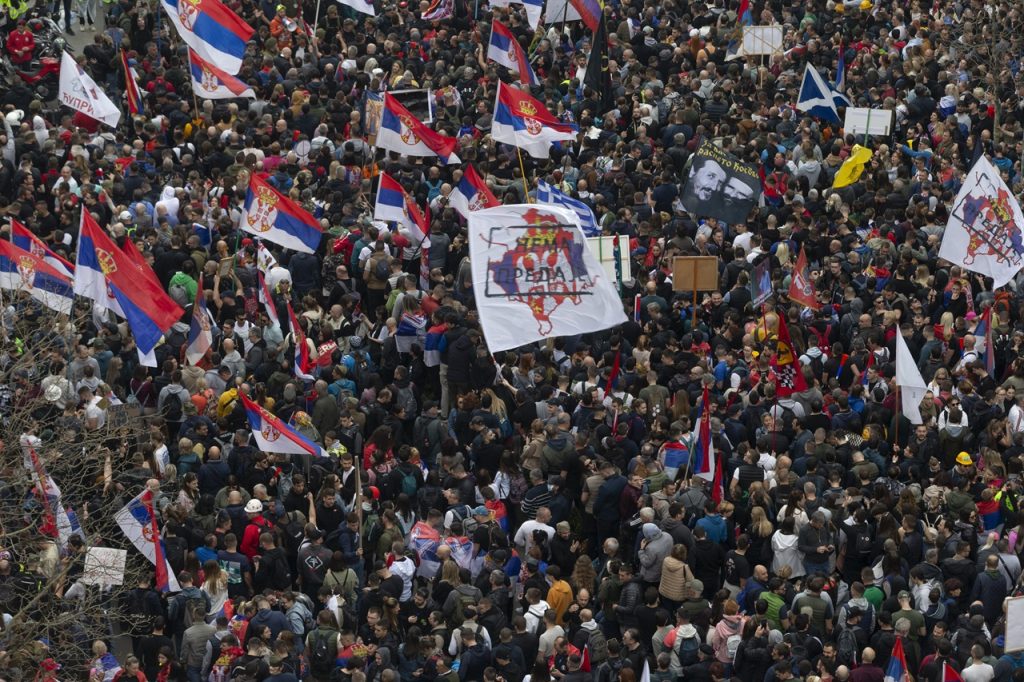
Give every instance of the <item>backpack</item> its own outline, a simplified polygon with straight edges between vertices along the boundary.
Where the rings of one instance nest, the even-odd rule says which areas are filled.
[[[473,532],[480,526],[472,514],[472,508],[467,505],[461,505],[452,509],[453,520],[461,522],[463,529],[464,536],[472,536]]]
[[[193,616],[193,610],[197,607],[201,609],[204,616],[206,612],[206,603],[201,597],[191,597],[186,599],[183,606],[184,610],[183,619],[185,630],[201,620],[205,622],[205,620],[202,616],[198,621]]]
[[[330,675],[330,671],[335,667],[336,651],[332,653],[331,640],[336,634],[332,632],[327,634],[317,631],[314,635],[311,650],[309,655],[310,667],[311,672],[318,677],[325,677]]]
[[[176,303],[185,308],[189,305],[188,292],[182,284],[178,283],[172,283],[169,287],[168,292],[170,296]]]
[[[374,265],[373,274],[376,279],[387,282],[390,276],[390,269],[388,259],[383,257],[378,259]]]
[[[865,557],[871,554],[873,545],[873,538],[870,527],[866,525],[855,530],[855,547],[858,554]]]
[[[172,392],[167,394],[164,400],[161,411],[166,421],[178,424],[181,423],[183,415],[183,406],[182,401],[177,392]]]
[[[688,638],[682,638],[677,636],[675,646],[675,652],[681,666],[688,666],[698,663],[698,655],[700,644],[699,635],[696,635]]]
[[[296,554],[304,538],[304,524],[300,519],[299,512],[294,511],[286,513],[283,522],[279,521],[275,529],[276,533],[283,540],[284,548],[289,555]]]
[[[742,641],[741,635],[737,634],[732,634],[726,640],[726,649],[730,662],[735,663],[736,654]]]
[[[521,474],[516,476],[510,477],[508,497],[507,500],[514,506],[519,506],[523,500],[529,488],[528,484],[524,476]]]
[[[588,649],[592,666],[602,663],[608,659],[608,654],[607,639],[602,631],[600,627],[591,630],[587,644]]]
[[[400,492],[409,496],[410,500],[415,498],[419,485],[419,480],[413,468],[411,466],[406,470],[402,470],[401,473],[402,474],[400,488]]]
[[[840,632],[837,639],[837,653],[836,658],[837,662],[843,665],[850,666],[856,664],[857,652],[858,648],[856,636],[852,628],[843,628]]]
[[[475,605],[476,601],[475,595],[467,595],[461,592],[456,592],[456,597],[453,611],[449,621],[449,625],[454,628],[460,627],[465,620],[465,607]]]
[[[440,437],[436,438],[432,437],[431,430],[435,424],[441,423],[428,417],[421,416],[416,419],[414,426],[414,437],[413,441],[423,456],[432,459],[440,450]],[[435,428],[434,436],[438,436]]]
[[[395,396],[397,405],[399,405],[405,410],[406,418],[412,418],[418,413],[418,404],[414,393],[412,384],[401,388],[395,387]]]
[[[311,612],[307,607],[306,609],[301,612],[303,628],[303,636],[304,636],[313,630],[316,625]],[[294,609],[298,609],[298,605],[291,607]]]

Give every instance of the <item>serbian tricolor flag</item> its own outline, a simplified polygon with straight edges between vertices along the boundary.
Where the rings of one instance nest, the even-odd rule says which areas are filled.
[[[162,592],[179,592],[180,588],[176,578],[167,560],[164,544],[161,538],[157,512],[154,506],[154,497],[148,488],[115,514],[115,520],[131,543],[155,566],[155,587]]]
[[[260,450],[264,452],[309,455],[319,457],[327,456],[323,448],[296,431],[272,414],[240,392],[240,397],[247,414],[247,418],[255,441]]]
[[[963,680],[959,673],[947,662],[943,662],[943,671],[942,682],[963,682]]]
[[[253,173],[251,177],[240,221],[243,230],[254,235],[293,250],[309,253],[314,253],[319,245],[322,235],[320,224],[311,214],[294,201],[276,190],[263,178]]]
[[[404,227],[408,238],[420,251],[420,283],[422,288],[427,289],[429,282],[429,250],[430,246],[428,221],[412,196],[407,193],[399,182],[383,171],[379,177],[377,197],[374,208],[374,219],[395,222]]]
[[[884,682],[908,682],[909,679],[907,666],[902,639],[897,637],[890,656],[889,662],[886,668],[884,678]]]
[[[430,128],[411,113],[391,93],[385,93],[380,126],[375,142],[379,148],[405,155],[417,157],[436,156],[445,164],[459,164],[462,160],[454,153],[458,143],[457,138],[444,136]]]
[[[256,93],[248,84],[205,60],[193,50],[189,48],[189,63],[193,92],[199,97],[212,100],[242,98],[256,98]]]
[[[511,31],[495,18],[492,22],[491,32],[487,54],[487,58],[505,67],[514,72],[518,73],[520,82],[527,86],[539,85],[540,82],[529,63],[527,54]]]
[[[697,422],[693,437],[693,446],[692,450],[694,475],[698,476],[712,483],[712,498],[715,503],[721,502],[723,495],[721,465],[714,449],[711,437],[709,400],[710,401],[709,387],[705,384]]]
[[[556,142],[575,142],[578,134],[578,127],[574,124],[564,123],[551,114],[541,102],[524,91],[499,81],[497,87],[496,99],[491,132],[493,141],[504,143],[521,148],[535,158],[549,159],[551,145]]]
[[[306,338],[296,317],[290,302],[287,302],[287,308],[289,316],[289,320],[295,346],[294,363],[294,372],[297,377],[306,381],[312,381],[316,378],[309,373],[313,366],[309,356],[309,349],[306,342]]]
[[[421,19],[425,21],[439,21],[450,18],[454,15],[454,0],[432,0],[427,10],[421,15]]]
[[[204,357],[213,344],[212,321],[207,309],[203,286],[203,278],[200,274],[197,294],[194,300],[187,347],[185,349],[185,357],[188,363],[194,366],[198,364]]]
[[[795,392],[800,392],[806,390],[807,386],[793,348],[791,339],[784,318],[780,316],[778,329],[776,354],[772,361],[772,367],[775,373],[776,385],[776,395],[780,398],[788,398]]]
[[[675,480],[678,471],[686,467],[690,457],[690,453],[689,449],[685,443],[678,441],[668,441],[662,447],[661,457],[663,466],[666,474],[670,480]]]
[[[742,53],[742,33],[743,27],[753,25],[750,0],[741,0],[737,16],[737,25],[732,38],[727,46],[726,57],[726,62],[744,55]]]
[[[161,0],[161,4],[184,42],[209,63],[217,64],[222,70],[230,74],[237,74],[241,69],[247,44],[255,31],[234,12],[219,0]]]
[[[20,438],[23,456],[23,465],[32,478],[38,498],[45,507],[46,519],[42,525],[50,531],[46,534],[56,537],[61,550],[66,552],[69,539],[74,534],[85,540],[85,535],[74,513],[64,507],[61,490],[54,481],[50,478],[36,449],[42,443],[37,436],[23,434]],[[44,532],[42,526],[39,531]]]
[[[974,336],[982,338],[984,346],[985,366],[989,375],[993,375],[995,371],[995,353],[993,343],[992,306],[988,306],[982,314],[981,320],[975,331]]]
[[[821,307],[816,298],[814,285],[811,281],[806,249],[802,247],[793,269],[788,295],[791,300],[816,311]]]
[[[128,110],[131,115],[139,115],[144,114],[144,106],[142,94],[137,81],[137,77],[133,69],[128,60],[126,51],[122,49],[120,53],[125,82],[125,92]]]
[[[22,291],[49,308],[61,313],[70,314],[73,306],[74,294],[72,283],[70,279],[34,253],[24,250],[5,240],[0,240],[0,288],[13,291]]]
[[[593,32],[597,30],[603,10],[600,0],[569,0],[572,6],[578,13],[584,24]]]
[[[638,323],[641,321],[641,298],[642,298],[640,294],[636,294],[634,298],[634,306],[633,313],[634,321]]]
[[[610,394],[613,390],[615,386],[615,382],[620,372],[621,364],[621,351],[617,351],[615,355],[613,363],[608,379],[605,391],[606,394]]]
[[[463,166],[463,175],[449,195],[449,204],[459,212],[463,217],[468,219],[470,212],[499,206],[501,203],[490,190],[473,165],[468,163]]]
[[[27,251],[41,258],[59,272],[69,278],[74,276],[74,265],[54,252],[37,236],[19,221],[11,219],[10,223],[11,229],[11,242],[20,249]]]
[[[280,327],[280,322],[275,304],[268,286],[265,279],[264,273],[258,269],[258,298],[260,303],[263,304],[267,314],[273,325]]]

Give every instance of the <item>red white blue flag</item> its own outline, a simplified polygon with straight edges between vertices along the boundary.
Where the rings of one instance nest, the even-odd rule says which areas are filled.
[[[274,453],[301,454],[323,457],[327,455],[322,447],[299,433],[272,414],[242,394],[239,394],[247,414],[247,417],[254,439],[261,451]]]
[[[115,514],[115,520],[130,541],[155,567],[155,587],[162,592],[177,592],[181,589],[166,557],[166,551],[161,536],[152,492],[148,488]]]
[[[322,232],[319,222],[307,211],[295,202],[278,191],[260,176],[252,174],[240,222],[243,231],[293,250],[309,253],[314,253],[318,247],[322,236]]]
[[[470,212],[497,206],[501,203],[490,190],[473,165],[468,163],[463,165],[463,175],[449,195],[449,204],[459,212],[464,218],[468,218]]]
[[[377,133],[376,143],[379,148],[405,155],[417,157],[436,156],[445,164],[458,164],[462,162],[454,152],[458,144],[457,138],[444,136],[423,123],[389,93],[385,93],[380,128]]]
[[[246,45],[254,33],[254,29],[219,0],[161,0],[161,4],[184,42],[209,63],[217,64],[225,73],[236,74],[240,71],[245,54]]]
[[[487,54],[487,58],[519,74],[520,82],[527,86],[539,85],[540,81],[530,65],[527,54],[511,31],[495,18],[492,22],[491,32]]]

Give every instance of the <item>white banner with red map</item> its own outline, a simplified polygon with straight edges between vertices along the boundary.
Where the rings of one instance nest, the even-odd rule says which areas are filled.
[[[506,350],[554,337],[575,335],[598,331],[623,323],[627,319],[614,283],[588,248],[576,214],[567,209],[546,205],[506,205],[470,213],[468,227],[474,292],[482,328],[490,352]]]
[[[953,209],[945,229],[939,253],[939,257],[970,270],[993,278],[995,288],[1003,286],[1012,280],[1024,265],[1024,217],[1019,204],[1001,177],[999,170],[990,163],[986,157],[981,156],[968,173],[954,202]]]

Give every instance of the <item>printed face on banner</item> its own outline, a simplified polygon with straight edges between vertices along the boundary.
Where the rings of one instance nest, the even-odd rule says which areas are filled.
[[[730,224],[744,223],[760,197],[761,184],[756,167],[739,161],[705,140],[695,153],[688,177],[681,196],[681,202],[688,211],[698,217],[713,217]]]

